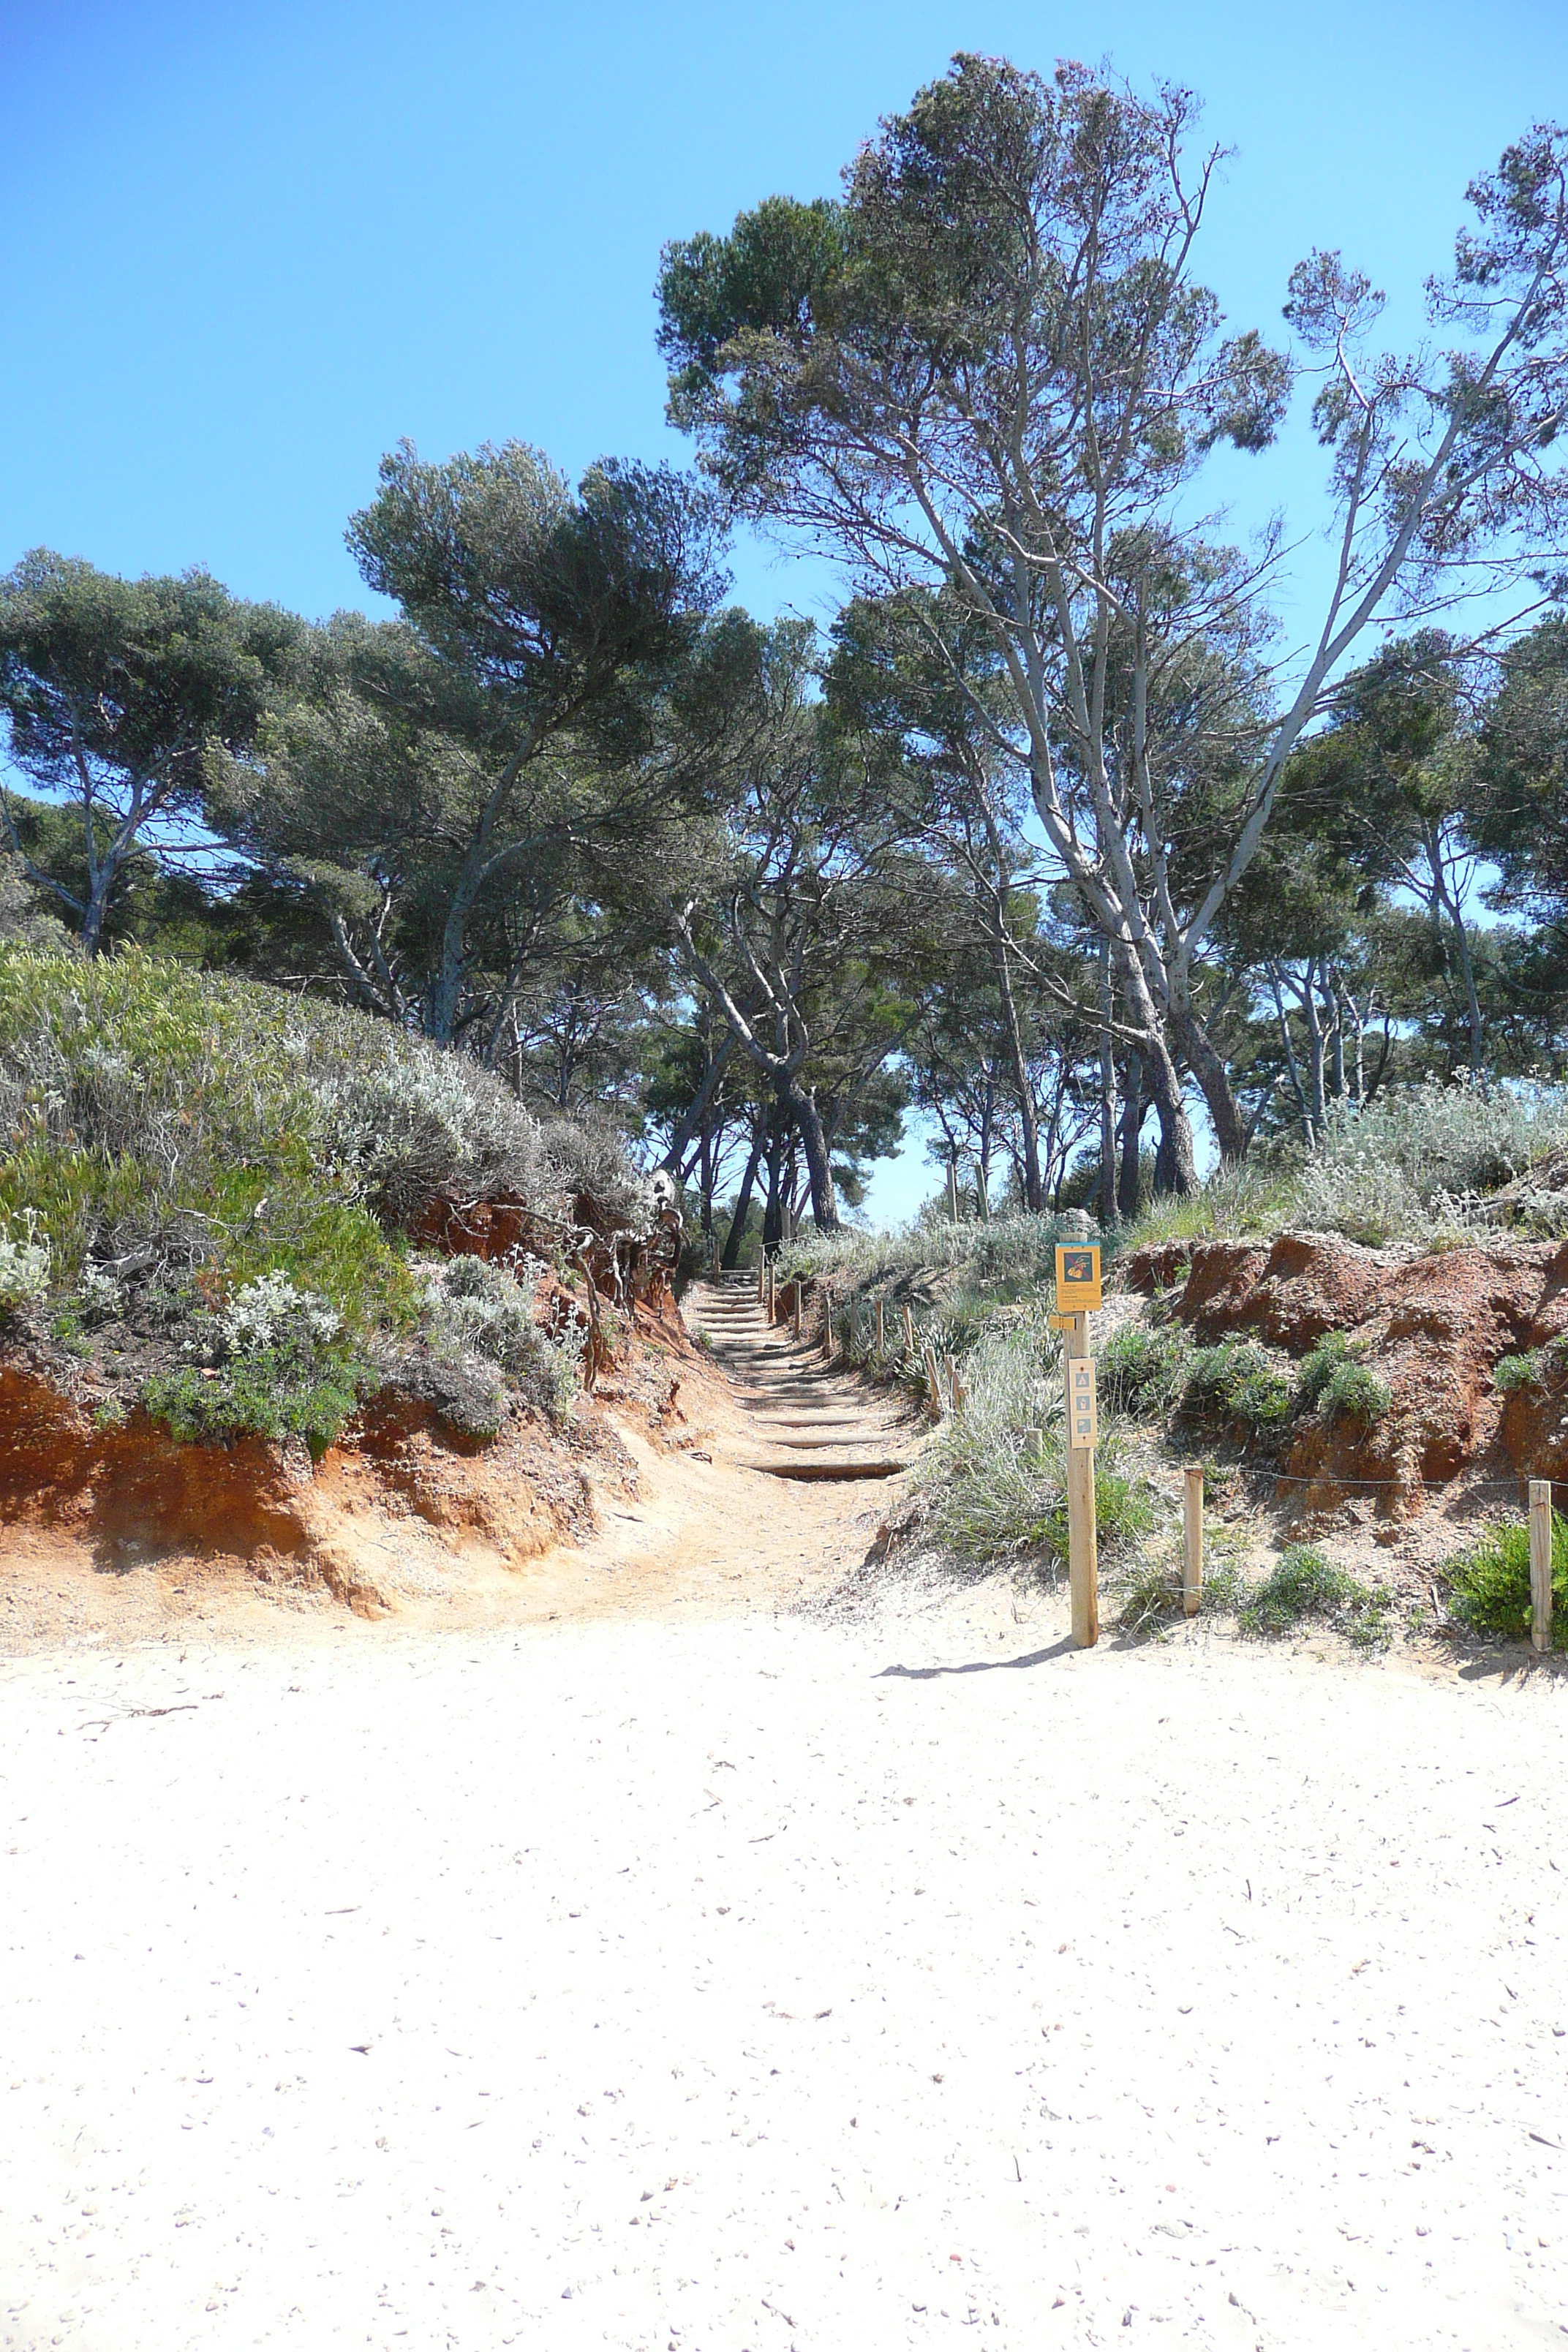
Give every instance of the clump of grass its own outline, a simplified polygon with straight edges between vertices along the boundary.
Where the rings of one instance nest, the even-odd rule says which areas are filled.
[[[1294,1198],[1289,1153],[1271,1158],[1259,1150],[1239,1166],[1225,1166],[1191,1194],[1159,1197],[1121,1234],[1123,1246],[1132,1248],[1179,1240],[1214,1239],[1250,1233],[1273,1233],[1289,1223]]]
[[[932,1537],[953,1559],[976,1567],[1032,1553],[1065,1562],[1068,1549],[1064,1453],[1059,1428],[1061,1383],[1059,1346],[1037,1318],[984,1332],[965,1363],[968,1400],[963,1411],[942,1427],[921,1461],[920,1483],[930,1501],[926,1524]],[[1101,1542],[1110,1549],[1142,1538],[1154,1525],[1154,1507],[1145,1482],[1121,1469],[1116,1433],[1105,1431],[1095,1462],[1097,1517]],[[1032,1424],[1044,1432],[1039,1447],[1026,1450],[1024,1431]]]
[[[1471,1633],[1508,1641],[1529,1639],[1532,1622],[1528,1524],[1510,1521],[1490,1525],[1468,1550],[1448,1563],[1446,1571],[1450,1590],[1452,1613],[1457,1622]],[[1568,1649],[1568,1521],[1553,1511],[1552,1525],[1553,1647]]]
[[[1291,1385],[1254,1342],[1235,1340],[1196,1349],[1190,1357],[1181,1399],[1184,1411],[1196,1417],[1239,1425],[1249,1439],[1275,1436],[1290,1416],[1292,1402]]]
[[[1136,1639],[1152,1638],[1173,1622],[1184,1616],[1181,1559],[1154,1558],[1139,1561],[1121,1589],[1122,1599],[1116,1621],[1120,1629]],[[1247,1590],[1244,1577],[1233,1562],[1211,1559],[1205,1565],[1198,1614],[1214,1616],[1235,1613],[1244,1603]]]
[[[1359,1648],[1370,1650],[1386,1646],[1391,1635],[1389,1619],[1394,1598],[1385,1585],[1367,1586],[1308,1545],[1293,1545],[1284,1551],[1268,1577],[1250,1590],[1237,1613],[1240,1632],[1255,1638],[1277,1637],[1295,1631],[1306,1621],[1328,1622]]]

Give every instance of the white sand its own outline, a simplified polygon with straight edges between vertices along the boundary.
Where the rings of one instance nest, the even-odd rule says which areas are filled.
[[[1055,1608],[1021,1626],[994,1593],[868,1630],[735,1615],[684,1624],[626,1620],[465,1633],[285,1624],[275,1645],[42,1654],[0,1663],[0,2330],[15,2352],[225,2352],[238,2347],[678,2347],[678,2352],[846,2352],[903,2345],[1501,2347],[1563,2340],[1568,2125],[1564,1885],[1549,1860],[1568,1790],[1568,1685],[1547,1674],[1502,1688],[1184,1640],[1170,1649],[1062,1653]]]

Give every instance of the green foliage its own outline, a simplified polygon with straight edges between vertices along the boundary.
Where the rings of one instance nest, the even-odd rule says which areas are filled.
[[[1454,1618],[1471,1633],[1514,1642],[1529,1638],[1532,1622],[1528,1523],[1501,1522],[1488,1528],[1469,1549],[1447,1564]],[[1552,1524],[1552,1578],[1553,1602],[1553,1647],[1568,1649],[1568,1521],[1553,1511]]]
[[[1123,1325],[1113,1336],[1100,1355],[1099,1378],[1100,1397],[1108,1410],[1154,1417],[1169,1410],[1181,1391],[1189,1352],[1184,1331],[1172,1325],[1152,1325],[1141,1320]]]
[[[1328,1622],[1358,1647],[1370,1650],[1386,1645],[1390,1636],[1389,1615],[1394,1597],[1388,1587],[1379,1584],[1370,1588],[1308,1546],[1295,1544],[1283,1552],[1268,1578],[1251,1590],[1237,1612],[1239,1630],[1258,1639],[1287,1634],[1309,1620]]]
[[[1194,1350],[1189,1359],[1181,1401],[1184,1411],[1196,1417],[1240,1424],[1250,1437],[1276,1435],[1289,1417],[1292,1402],[1291,1384],[1276,1370],[1255,1342],[1232,1340]]]
[[[1389,1389],[1364,1363],[1345,1360],[1332,1373],[1321,1392],[1321,1409],[1327,1419],[1341,1414],[1370,1424],[1388,1411],[1393,1400]]]
[[[581,1191],[635,1230],[650,1210],[618,1144],[597,1129],[544,1129],[476,1066],[357,1016],[129,951],[88,962],[68,953],[0,948],[0,1130],[11,1142],[0,1166],[0,1306],[52,1295],[63,1344],[85,1349],[84,1331],[123,1313],[207,1360],[157,1372],[145,1392],[149,1408],[181,1436],[303,1435],[318,1446],[334,1436],[370,1378],[365,1365],[394,1353],[427,1322],[436,1349],[492,1369],[447,1380],[455,1426],[499,1426],[497,1371],[558,1418],[571,1408],[580,1356],[533,1328],[529,1286],[473,1259],[455,1263],[431,1282],[410,1266],[403,1231],[441,1198],[503,1192],[559,1221]]]
[[[1392,1401],[1389,1390],[1354,1354],[1344,1333],[1333,1331],[1323,1334],[1300,1363],[1295,1397],[1304,1410],[1319,1410],[1326,1420],[1341,1414],[1370,1423],[1388,1411]]]
[[[432,1349],[437,1355],[458,1360],[476,1356],[503,1370],[523,1394],[559,1422],[566,1417],[575,1401],[581,1350],[574,1337],[555,1341],[533,1320],[532,1289],[539,1267],[523,1267],[524,1281],[475,1256],[460,1255],[427,1269],[426,1328]]]
[[[1538,1384],[1543,1376],[1544,1352],[1539,1349],[1521,1354],[1510,1354],[1499,1360],[1492,1369],[1493,1387],[1500,1393],[1506,1394],[1517,1389]]]
[[[277,1441],[292,1433],[303,1437],[318,1455],[338,1436],[374,1379],[368,1369],[342,1349],[325,1353],[295,1340],[235,1357],[218,1371],[189,1366],[148,1379],[142,1398],[153,1418],[163,1423],[176,1439],[229,1441],[250,1434]]]
[[[1325,1389],[1334,1375],[1350,1359],[1349,1340],[1342,1331],[1328,1331],[1321,1336],[1301,1360],[1297,1373],[1297,1400],[1302,1410],[1311,1411],[1316,1409]]]

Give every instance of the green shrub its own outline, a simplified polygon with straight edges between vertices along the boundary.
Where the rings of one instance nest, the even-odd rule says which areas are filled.
[[[1327,1419],[1341,1415],[1371,1423],[1388,1411],[1392,1402],[1391,1391],[1364,1363],[1346,1360],[1335,1369],[1321,1392],[1321,1410]]]
[[[1300,1410],[1316,1410],[1325,1389],[1337,1370],[1350,1360],[1349,1341],[1343,1332],[1328,1330],[1319,1339],[1301,1360],[1297,1371],[1296,1398]]]
[[[1183,1410],[1198,1417],[1240,1423],[1249,1435],[1265,1436],[1277,1433],[1290,1416],[1292,1387],[1255,1343],[1232,1340],[1194,1350],[1190,1358],[1182,1393]]]
[[[1528,1640],[1532,1622],[1528,1524],[1504,1521],[1489,1527],[1467,1552],[1447,1564],[1455,1620],[1473,1633],[1505,1640]],[[1552,1528],[1553,1647],[1568,1648],[1568,1521],[1553,1511]]]
[[[477,1357],[503,1371],[529,1399],[558,1421],[568,1415],[575,1398],[581,1348],[576,1336],[554,1341],[533,1319],[533,1294],[540,1265],[524,1260],[522,1283],[504,1269],[473,1255],[459,1255],[427,1268],[426,1323],[433,1353],[457,1361]]]
[[[1288,1634],[1307,1619],[1329,1622],[1357,1646],[1369,1649],[1384,1646],[1390,1638],[1389,1615],[1394,1598],[1391,1589],[1380,1584],[1370,1588],[1308,1546],[1295,1544],[1284,1552],[1268,1578],[1251,1590],[1237,1613],[1240,1632],[1259,1638]]]
[[[1516,1389],[1539,1384],[1542,1378],[1544,1368],[1543,1350],[1536,1350],[1526,1353],[1507,1355],[1494,1365],[1491,1377],[1494,1388],[1500,1393],[1507,1393]]]
[[[1124,1325],[1109,1341],[1100,1360],[1100,1392],[1108,1410],[1155,1417],[1170,1408],[1181,1388],[1188,1353],[1184,1334],[1176,1326],[1152,1326],[1142,1320]]]
[[[326,1355],[298,1340],[237,1357],[218,1370],[189,1366],[148,1379],[142,1398],[150,1414],[181,1441],[209,1439],[226,1442],[251,1434],[277,1441],[293,1433],[304,1438],[317,1455],[338,1436],[374,1379],[368,1369],[341,1349]]]

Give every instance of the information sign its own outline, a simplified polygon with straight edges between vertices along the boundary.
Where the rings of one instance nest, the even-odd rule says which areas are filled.
[[[1068,1357],[1066,1366],[1068,1413],[1070,1448],[1094,1448],[1097,1435],[1097,1390],[1095,1360],[1088,1357]]]
[[[1098,1245],[1058,1244],[1056,1251],[1057,1308],[1063,1315],[1100,1310],[1101,1304],[1100,1253]]]

